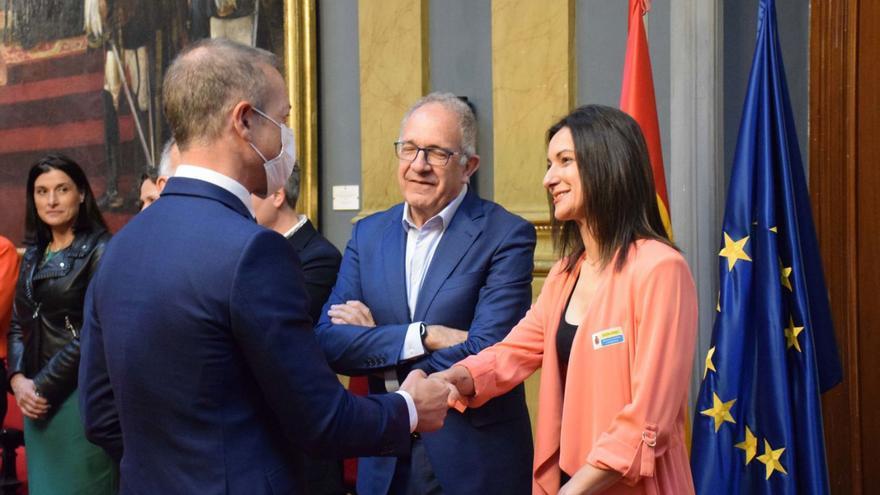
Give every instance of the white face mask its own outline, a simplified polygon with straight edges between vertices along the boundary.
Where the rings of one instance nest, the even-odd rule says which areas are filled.
[[[260,110],[253,106],[255,112],[267,119],[280,128],[281,136],[282,148],[278,156],[269,160],[261,153],[253,143],[249,143],[256,153],[263,159],[266,178],[267,183],[265,196],[272,194],[282,188],[291,174],[294,168],[296,160],[295,139],[293,132],[289,127],[276,121]]]

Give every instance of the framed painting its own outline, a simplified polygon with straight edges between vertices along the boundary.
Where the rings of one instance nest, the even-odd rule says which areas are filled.
[[[138,209],[138,187],[142,174],[158,162],[164,142],[171,136],[161,112],[161,86],[165,69],[177,53],[190,42],[205,37],[225,37],[273,51],[283,60],[294,110],[290,123],[297,135],[298,153],[303,173],[302,211],[314,218],[317,211],[316,155],[315,40],[314,0],[5,0],[0,14],[0,234],[20,245],[23,238],[26,174],[32,164],[47,153],[62,152],[82,165],[111,229],[118,230]]]

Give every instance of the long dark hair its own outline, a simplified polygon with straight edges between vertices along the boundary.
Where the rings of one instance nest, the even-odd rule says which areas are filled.
[[[599,105],[586,105],[575,109],[551,127],[547,133],[547,142],[563,128],[569,128],[573,138],[576,160],[584,197],[584,217],[598,248],[598,255],[603,268],[617,255],[615,270],[619,271],[625,265],[630,246],[640,239],[655,239],[677,249],[667,236],[660,216],[647,147],[639,125],[628,115],[618,109]],[[563,258],[567,258],[565,270],[572,271],[585,249],[577,224],[572,219],[560,223],[553,214],[551,224],[555,248]],[[548,195],[551,213],[555,213],[552,198]]]
[[[35,181],[39,176],[52,170],[60,170],[71,178],[79,192],[83,194],[84,198],[73,227],[75,233],[86,232],[99,229],[107,230],[107,226],[100,212],[91,188],[86,176],[81,167],[73,160],[61,154],[49,154],[37,161],[31,168],[28,175],[26,195],[25,243],[41,247],[48,245],[52,238],[51,229],[40,218],[37,212],[34,199]]]

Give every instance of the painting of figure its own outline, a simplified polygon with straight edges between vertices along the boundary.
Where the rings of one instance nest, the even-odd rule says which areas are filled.
[[[0,233],[20,245],[23,235],[26,171],[40,157],[50,152],[62,152],[83,165],[113,231],[121,227],[137,209],[139,183],[141,176],[157,163],[163,144],[170,136],[161,113],[161,86],[164,69],[187,43],[203,37],[225,37],[274,51],[283,57],[284,0],[6,0],[0,10]]]

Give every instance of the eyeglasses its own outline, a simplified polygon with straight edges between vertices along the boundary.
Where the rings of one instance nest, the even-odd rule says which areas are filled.
[[[415,161],[420,151],[424,153],[424,159],[429,166],[436,167],[445,167],[452,156],[462,153],[438,147],[419,147],[410,142],[401,142],[399,141],[394,143],[396,156],[400,159],[411,163]]]

